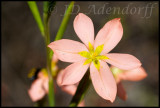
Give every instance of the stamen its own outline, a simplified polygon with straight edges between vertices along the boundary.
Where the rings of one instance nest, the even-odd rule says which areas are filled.
[[[93,62],[95,66],[99,71],[100,68],[100,64],[99,60],[110,59],[108,57],[104,55],[100,55],[101,51],[102,52],[104,45],[105,44],[99,45],[101,46],[96,47],[95,52],[94,49],[91,43],[89,41],[88,47],[89,45],[89,52],[85,51],[82,51],[77,54],[79,54],[83,57],[87,58],[87,59],[84,63],[83,65],[89,64],[89,63]]]

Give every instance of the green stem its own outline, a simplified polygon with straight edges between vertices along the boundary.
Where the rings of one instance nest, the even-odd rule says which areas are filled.
[[[89,86],[91,83],[90,76],[89,78],[90,74],[89,69],[88,70],[80,82],[77,88],[76,92],[71,101],[69,106],[72,107],[77,107],[77,106],[82,99],[83,99],[85,94],[89,87]]]
[[[49,99],[48,97],[49,101],[49,105],[52,106],[54,106],[55,105],[54,92],[53,80],[51,70],[51,62],[52,58],[51,53],[53,52],[49,49],[51,48],[48,48],[48,44],[50,43],[50,39],[49,26],[49,20],[54,7],[56,3],[55,1],[46,1],[44,2],[43,13],[43,23],[42,22],[38,9],[38,8],[35,1],[29,1],[27,2],[35,19],[37,23],[43,37],[44,37],[46,46],[47,62],[47,70],[49,78]],[[44,26],[43,24],[44,23]]]
[[[49,97],[49,104],[50,106],[54,106],[55,105],[54,96],[53,81],[52,75],[51,72],[51,64],[50,53],[50,49],[47,47],[50,42],[50,38],[49,31],[48,27],[49,27],[48,21],[45,21],[46,17],[45,12],[44,15],[44,23],[45,37],[46,48],[47,56],[47,70],[49,78],[49,95],[48,93]]]
[[[50,56],[51,50],[48,46],[49,43],[50,45],[50,40],[49,25],[49,19],[51,14],[50,9],[50,8],[54,7],[55,3],[56,2],[51,1],[49,2],[45,1],[47,2],[44,2],[44,8],[43,17],[44,25],[45,41],[46,45],[47,59],[47,70],[49,78],[49,95],[48,93],[49,105],[51,106],[55,106],[54,92],[53,79],[51,71],[51,63],[52,57]]]
[[[74,5],[74,1],[72,1],[69,5],[66,11],[60,26],[57,33],[54,41],[61,39],[66,29],[67,25],[69,21],[72,10],[72,9]],[[53,51],[50,51],[50,57],[51,59],[53,55]]]
[[[73,6],[74,6],[74,1],[72,1],[69,5],[66,11],[65,10],[65,14],[62,21],[57,33],[54,41],[61,39],[66,29],[67,25],[69,21]],[[51,59],[53,55],[53,51],[50,51],[50,57]],[[47,12],[47,9],[43,10],[46,12]],[[44,4],[47,5],[47,3]],[[54,5],[56,4],[54,3],[53,3]],[[50,8],[50,10],[51,10],[51,9]],[[50,14],[49,13],[49,15],[50,15]]]
[[[30,9],[34,17],[35,21],[36,21],[42,35],[43,37],[44,35],[44,29],[42,21],[40,15],[38,8],[35,1],[29,1],[27,2]]]

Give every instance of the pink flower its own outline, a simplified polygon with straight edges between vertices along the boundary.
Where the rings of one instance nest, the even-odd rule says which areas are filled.
[[[48,80],[49,82],[48,75],[47,76],[46,71],[43,69],[42,68],[41,72],[38,73],[38,78],[32,83],[31,87],[28,91],[30,97],[33,102],[35,102],[41,99],[45,96],[46,93],[48,93]]]
[[[113,66],[112,65],[110,69],[111,69],[114,76],[116,80],[117,84],[117,94],[122,100],[126,100],[127,99],[127,95],[125,90],[122,84],[121,85],[121,80],[135,81],[139,81],[147,77],[147,73],[145,71],[143,67],[139,67],[131,70],[122,70],[117,68]]]
[[[46,70],[47,69],[41,69],[41,70],[38,74],[38,78],[32,83],[31,87],[28,91],[30,97],[33,102],[35,102],[42,99],[47,93],[48,95],[48,80],[49,82],[48,74]],[[52,74],[54,77],[57,72],[58,70],[58,66],[57,68],[56,64],[58,61],[57,57],[54,55],[52,59]]]
[[[89,67],[90,67],[90,73],[92,82],[95,89],[98,94],[103,98],[112,102],[115,100],[117,89],[116,83],[114,78],[110,70],[108,65],[105,62],[112,64],[114,66],[118,67],[118,68],[127,70],[136,68],[141,66],[141,64],[139,60],[135,57],[131,55],[127,54],[109,53],[118,43],[121,39],[122,38],[123,30],[120,20],[120,18],[116,18],[106,23],[103,28],[99,31],[94,41],[94,27],[91,19],[87,16],[81,13],[79,13],[76,17],[74,21],[74,29],[76,33],[80,39],[84,44],[83,44],[79,42],[67,39],[63,39],[56,41],[53,42],[48,45],[54,52],[60,61],[69,62],[74,63],[65,68],[64,73],[62,80],[62,85],[70,85],[78,83],[82,78]]]
[[[62,90],[69,94],[73,96],[75,94],[78,84],[78,83],[71,85],[61,85],[63,74],[64,76],[64,70],[61,70],[58,75],[57,77],[57,81],[56,79],[58,86],[60,86]],[[79,104],[78,106],[84,106],[84,100],[82,100]]]

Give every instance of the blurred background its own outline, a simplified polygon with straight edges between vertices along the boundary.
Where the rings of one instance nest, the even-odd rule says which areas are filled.
[[[158,106],[159,94],[159,54],[158,46],[159,42],[159,30],[158,32],[159,24],[159,6],[158,2],[111,2],[108,1],[104,2],[80,2],[76,1],[69,23],[65,32],[63,38],[73,40],[80,41],[75,32],[73,28],[73,21],[75,17],[79,12],[84,13],[90,17],[93,21],[96,35],[106,22],[114,18],[120,17],[123,26],[124,32],[122,40],[120,42],[111,52],[120,53],[124,53],[131,54],[137,57],[141,62],[148,75],[145,79],[138,82],[124,81],[122,82],[126,90],[128,97],[126,101],[121,100],[117,97],[113,104],[103,99],[96,93],[92,85],[90,86],[88,91],[85,97],[85,102],[86,106]],[[1,68],[1,102],[2,106],[33,106],[34,104],[31,100],[27,92],[31,85],[30,80],[26,77],[31,68],[36,67],[45,67],[46,63],[45,44],[37,25],[29,8],[27,2],[18,2],[2,1],[1,4],[1,32],[1,49]],[[51,16],[50,25],[51,41],[53,41],[60,25],[65,11],[66,7],[70,2],[57,2],[54,10]],[[56,106],[67,106],[71,99],[73,97],[64,92],[57,86],[56,89]],[[38,7],[42,17],[43,2],[37,2]],[[69,65],[69,63],[59,62],[58,65],[60,68],[64,68]]]

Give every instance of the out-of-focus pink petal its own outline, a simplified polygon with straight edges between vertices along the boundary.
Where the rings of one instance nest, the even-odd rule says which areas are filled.
[[[122,80],[121,79],[118,75],[115,77],[116,83],[118,83]],[[117,76],[118,76],[118,77],[117,78]]]
[[[61,70],[58,75],[57,77],[57,81],[56,79],[58,86],[60,86],[62,90],[69,94],[73,96],[75,93],[78,85],[77,84],[79,83],[72,85],[61,85],[62,79],[64,72],[64,70]],[[83,100],[77,105],[80,106],[84,106],[84,100]]]
[[[121,83],[120,81],[117,85],[117,93],[118,97],[122,99],[122,100],[126,100],[127,99],[127,95],[125,90],[122,84]]]
[[[56,79],[58,86],[60,86],[61,87],[63,91],[67,92],[69,94],[74,95],[77,88],[77,86],[75,85],[61,85],[62,81],[63,73],[64,75],[64,70],[61,70],[58,75],[57,77],[57,81]]]
[[[76,33],[83,43],[88,47],[89,41],[93,46],[94,40],[94,28],[92,20],[87,16],[85,14],[81,13],[80,13],[75,17],[74,22],[74,29]]]
[[[47,76],[41,71],[45,71],[42,69],[38,74],[38,79],[36,80],[41,80],[42,85],[41,83],[41,88],[45,90],[46,93],[48,93],[48,80],[49,82],[48,76]]]
[[[116,81],[116,83],[119,83],[121,80],[119,76],[118,78],[118,75],[121,71],[122,73],[122,70],[116,67],[111,65],[110,68],[111,71]]]
[[[49,47],[53,50],[59,60],[60,59],[61,61],[68,62],[76,62],[82,60],[84,60],[84,57],[81,56],[77,53],[83,51],[88,51],[87,47],[83,44],[79,42],[71,40],[65,39],[60,39],[62,40],[58,40],[53,42],[48,45],[48,47]]]
[[[118,77],[120,77],[120,79],[125,80],[134,81],[138,81],[144,79],[146,76],[147,78],[147,73],[145,71],[143,67],[139,67],[131,70],[127,70],[119,74]]]
[[[38,74],[38,78],[43,79],[44,75],[42,71],[41,70]]]
[[[64,71],[64,69],[62,70],[58,73],[56,81],[59,87],[60,85],[61,87],[63,73]]]
[[[61,87],[63,91],[64,91],[73,96],[75,94],[77,87],[76,85],[65,85]]]
[[[48,91],[49,87],[48,84],[49,80],[47,76],[44,80],[43,78],[43,87],[46,93],[48,93],[49,89]]]
[[[104,44],[104,47],[102,52],[100,53],[103,54],[107,53],[109,52],[118,44],[121,39],[123,34],[123,30],[122,25],[120,21],[120,18],[116,18],[106,23],[103,28],[99,31],[96,37],[94,47],[95,48],[100,45]]]
[[[114,53],[110,53],[108,54],[104,54],[110,59],[106,59],[105,61],[116,67],[120,68],[121,69],[128,70],[140,67],[141,66],[141,62],[135,57],[133,55],[127,54]]]
[[[117,90],[117,86],[114,78],[108,66],[105,62],[101,61],[100,62],[100,70],[98,71],[96,67],[95,67],[93,63],[91,63],[90,70],[92,82],[95,89],[98,94],[103,98],[107,100],[110,100],[112,102],[114,101],[116,96]]]
[[[29,95],[33,102],[37,101],[41,99],[45,96],[45,92],[43,88],[42,89],[43,80],[42,79],[38,79],[36,80],[32,83],[31,87],[28,91]]]
[[[85,60],[83,60],[79,62],[76,62],[72,64],[65,68],[64,73],[62,79],[62,84],[60,85],[69,85],[74,84],[80,81],[84,75],[87,70],[89,66],[89,64],[84,65]]]
[[[52,58],[52,61],[56,63],[58,62],[58,57],[54,54]]]

